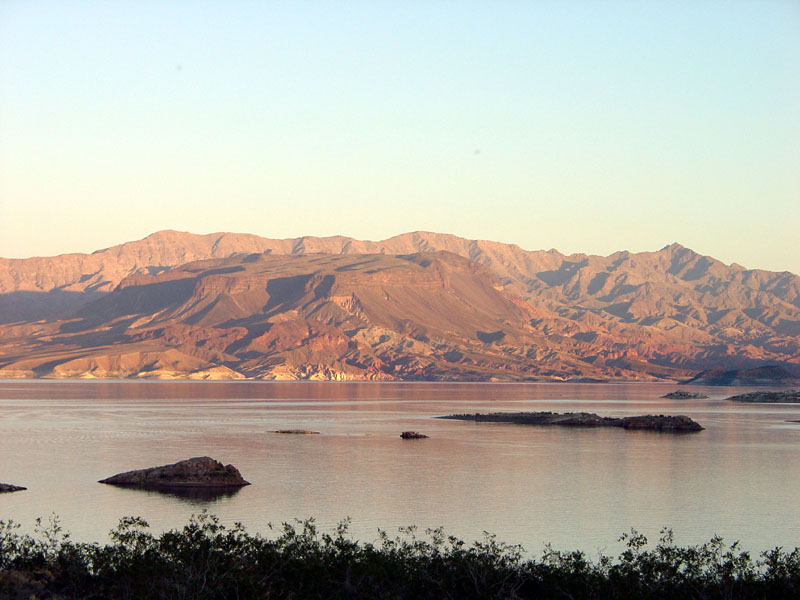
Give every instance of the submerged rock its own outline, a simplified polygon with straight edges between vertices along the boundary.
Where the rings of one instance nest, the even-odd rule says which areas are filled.
[[[728,401],[759,403],[800,403],[800,390],[776,391],[752,392],[734,396],[727,398]]]
[[[404,439],[426,439],[430,437],[426,435],[415,431],[405,431],[401,433],[400,437]]]
[[[706,399],[709,397],[707,395],[697,392],[689,392],[682,390],[678,390],[661,396],[661,398],[676,399]]]
[[[195,457],[168,465],[124,472],[99,481],[101,483],[123,486],[147,488],[151,489],[185,487],[230,488],[250,485],[233,465],[225,465],[209,457]]]
[[[26,487],[13,485],[12,484],[0,483],[0,493],[11,492],[26,490]]]
[[[555,413],[547,411],[543,412],[493,413],[458,414],[439,417],[445,419],[468,420],[480,422],[491,422],[534,425],[549,425],[575,427],[620,427],[626,429],[684,432],[699,431],[705,429],[687,416],[646,415],[620,418],[602,417],[596,414],[583,412],[575,413]]]

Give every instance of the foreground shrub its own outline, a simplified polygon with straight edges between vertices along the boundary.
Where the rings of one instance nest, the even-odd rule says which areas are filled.
[[[528,598],[568,599],[589,598],[695,598],[699,599],[800,598],[800,549],[787,552],[778,547],[753,558],[735,543],[727,546],[720,537],[698,546],[676,547],[671,531],[665,529],[654,547],[637,531],[621,536],[627,547],[617,558],[602,555],[593,561],[580,551],[563,552],[547,547],[540,559],[526,558],[521,547],[505,544],[487,534],[484,540],[470,545],[435,528],[420,535],[414,527],[403,528],[397,538],[381,532],[375,544],[352,541],[346,520],[332,533],[319,533],[313,520],[283,524],[274,538],[251,535],[239,524],[225,528],[214,516],[204,513],[192,517],[182,529],[153,535],[144,519],[126,516],[112,532],[107,545],[74,543],[54,516],[45,524],[38,520],[34,535],[20,534],[17,523],[0,521],[0,598],[229,599],[266,598],[505,599]]]

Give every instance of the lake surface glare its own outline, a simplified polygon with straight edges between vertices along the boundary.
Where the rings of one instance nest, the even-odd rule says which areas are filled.
[[[140,515],[158,532],[184,525],[191,514],[207,510],[226,524],[242,522],[249,531],[272,535],[268,525],[313,517],[324,532],[350,516],[352,535],[363,542],[376,541],[379,527],[394,536],[399,526],[439,527],[470,542],[491,531],[503,542],[522,544],[530,554],[538,554],[547,542],[560,549],[619,552],[618,536],[634,527],[655,541],[662,527],[671,527],[680,545],[703,543],[715,534],[754,552],[778,546],[800,547],[800,422],[800,405],[736,404],[723,399],[754,388],[691,388],[711,396],[708,400],[667,400],[659,397],[679,387],[673,384],[538,384],[75,381],[0,380],[0,481],[29,487],[27,491],[0,495],[0,519],[19,522],[30,531],[35,518],[56,513],[75,540],[104,542],[122,515]],[[204,454],[235,465],[252,485],[216,498],[184,497],[97,484],[97,480],[122,471],[165,464]],[[707,429],[691,435],[614,429],[582,429],[452,421],[432,418],[453,413],[538,410],[595,412],[606,417],[645,414],[687,414]],[[399,433],[413,429],[431,436],[424,440],[401,440]],[[320,435],[272,434],[277,429],[309,429]]]

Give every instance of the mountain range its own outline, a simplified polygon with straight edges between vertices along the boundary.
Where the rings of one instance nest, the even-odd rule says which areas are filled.
[[[274,240],[247,234],[222,233],[203,235],[163,230],[146,238],[88,254],[22,259],[0,259],[0,377],[108,377],[316,379],[335,380],[587,380],[681,380],[705,369],[731,369],[778,365],[800,375],[800,276],[731,266],[674,243],[656,252],[619,252],[605,256],[522,250],[519,246],[426,232],[409,233],[373,243],[340,236]]]

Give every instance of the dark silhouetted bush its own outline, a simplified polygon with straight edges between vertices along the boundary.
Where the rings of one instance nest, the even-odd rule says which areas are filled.
[[[377,543],[358,543],[349,536],[347,520],[330,533],[319,533],[313,520],[284,523],[274,538],[248,534],[242,526],[224,527],[215,516],[204,513],[192,517],[182,529],[153,535],[144,519],[126,516],[111,533],[111,542],[105,545],[73,543],[55,516],[46,523],[37,520],[35,535],[20,534],[17,523],[0,521],[0,597],[19,598],[211,599],[282,598],[357,599],[513,599],[522,598],[575,599],[694,598],[699,599],[800,598],[800,549],[788,552],[776,547],[755,559],[735,544],[727,545],[719,537],[699,546],[676,547],[671,531],[666,529],[654,547],[637,531],[621,536],[627,547],[617,558],[602,555],[593,561],[580,551],[557,551],[548,546],[540,559],[526,558],[521,547],[505,544],[490,535],[470,545],[435,528],[420,535],[414,527],[402,528],[397,538],[380,531]]]

